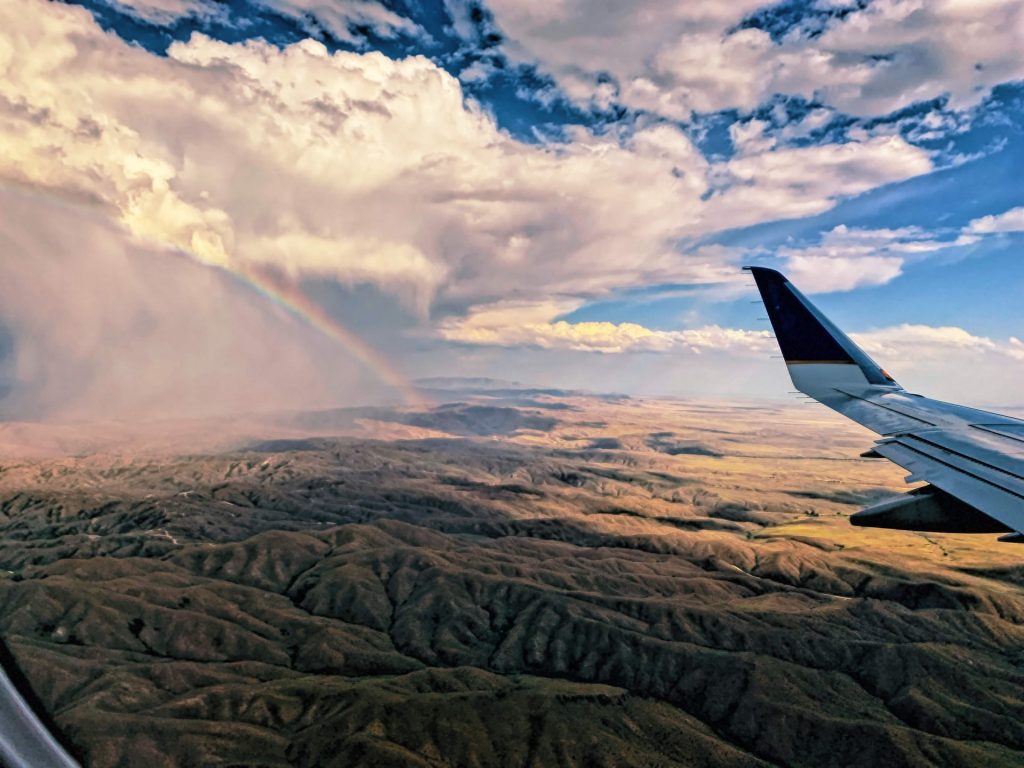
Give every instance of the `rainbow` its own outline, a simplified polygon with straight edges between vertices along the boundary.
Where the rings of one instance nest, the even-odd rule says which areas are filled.
[[[423,395],[388,359],[334,319],[321,307],[302,293],[295,283],[268,269],[238,266],[222,267],[223,272],[236,279],[341,345],[344,349],[386,384],[395,389],[407,405],[416,406],[430,405]],[[0,190],[34,198],[65,208],[82,210],[90,215],[96,216],[95,208],[67,195],[58,194],[55,190],[42,191],[30,185],[0,179]],[[187,249],[180,249],[202,264],[202,259]]]
[[[419,390],[384,356],[333,318],[319,305],[310,299],[293,283],[267,270],[253,268],[233,267],[225,271],[291,314],[338,343],[383,382],[399,392],[406,405],[423,406],[430,404]]]

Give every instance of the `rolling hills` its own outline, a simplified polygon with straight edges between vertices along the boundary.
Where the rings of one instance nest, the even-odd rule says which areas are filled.
[[[291,415],[244,444],[204,451],[98,453],[0,462],[0,632],[37,693],[82,758],[94,766],[450,766],[1019,765],[1024,763],[1024,568],[1019,550],[982,537],[852,529],[844,516],[904,486],[897,467],[858,458],[871,436],[815,408],[677,402],[511,391],[474,396],[429,409],[370,409]]]

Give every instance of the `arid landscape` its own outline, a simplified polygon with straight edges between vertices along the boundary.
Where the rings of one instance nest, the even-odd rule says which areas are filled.
[[[1024,159],[1024,0],[0,0],[0,768],[1024,768]]]
[[[258,438],[193,451],[121,450],[108,444],[74,458],[0,459],[0,630],[18,664],[79,758],[88,766],[1016,766],[1024,764],[1024,548],[995,543],[995,537],[907,533],[853,528],[845,517],[875,500],[906,489],[902,470],[884,461],[858,458],[873,436],[818,405],[738,405],[494,388],[434,393],[435,404],[425,409],[357,409],[281,416]]]

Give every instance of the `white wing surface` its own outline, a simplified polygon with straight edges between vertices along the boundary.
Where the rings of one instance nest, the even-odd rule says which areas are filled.
[[[778,271],[760,267],[748,267],[756,282],[795,388],[882,436],[865,456],[886,458],[910,471],[907,482],[926,481],[929,485],[851,516],[855,525],[944,532],[1005,533],[1001,540],[1024,542],[1024,420],[930,399],[904,391],[891,376],[836,327]]]

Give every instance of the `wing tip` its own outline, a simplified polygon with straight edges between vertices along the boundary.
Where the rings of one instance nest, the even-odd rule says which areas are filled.
[[[775,269],[767,267],[751,265],[744,265],[741,270],[750,272],[755,275],[773,276],[785,282],[789,282],[787,278],[782,273]]]
[[[860,369],[866,382],[873,385],[898,386],[891,376],[885,372],[836,326],[830,321],[779,271],[768,267],[748,265],[743,268],[752,274],[776,336],[784,359],[790,365],[805,363],[857,365]],[[808,392],[794,379],[797,389]]]

